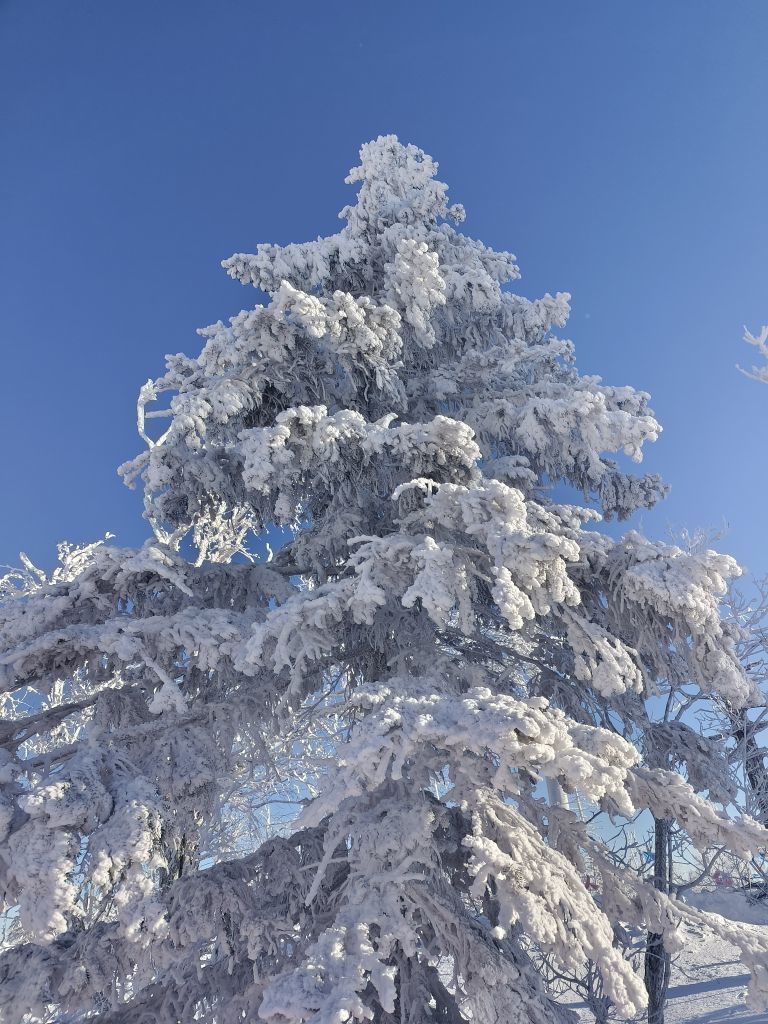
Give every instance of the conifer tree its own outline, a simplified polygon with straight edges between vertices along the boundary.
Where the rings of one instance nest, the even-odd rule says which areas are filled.
[[[262,245],[223,264],[232,277],[265,293],[267,300],[205,330],[199,356],[168,356],[166,375],[143,386],[138,425],[147,450],[121,469],[128,484],[142,486],[153,537],[138,551],[105,544],[61,549],[61,566],[48,578],[30,565],[5,580],[0,667],[5,714],[0,737],[0,881],[7,908],[0,1003],[8,1021],[74,1020],[87,1013],[114,1024],[262,1021],[272,1024],[481,1022],[556,1024],[573,1016],[551,1000],[531,955],[541,953],[571,972],[590,962],[618,1015],[627,1019],[646,1006],[646,986],[614,945],[618,926],[647,929],[670,951],[689,921],[705,923],[736,943],[753,975],[749,996],[757,1006],[768,999],[768,941],[759,930],[702,914],[636,878],[568,808],[546,803],[547,780],[617,817],[648,808],[658,820],[674,820],[701,849],[719,842],[746,859],[767,835],[756,822],[727,813],[717,752],[690,741],[683,727],[654,731],[647,700],[687,681],[736,710],[754,698],[718,601],[739,567],[726,556],[651,542],[633,531],[614,541],[596,524],[655,504],[665,491],[658,477],[624,470],[660,432],[644,393],[577,373],[571,343],[557,336],[570,311],[565,293],[530,301],[512,293],[516,260],[458,232],[464,209],[450,204],[431,157],[389,135],[365,145],[347,181],[360,186],[339,233],[304,244]],[[555,500],[554,483],[570,486],[580,505]],[[583,882],[587,861],[600,881],[596,891]],[[148,423],[159,416],[170,420],[160,437]]]

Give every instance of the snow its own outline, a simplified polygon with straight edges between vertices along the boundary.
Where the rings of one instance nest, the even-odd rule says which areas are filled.
[[[675,959],[664,1024],[766,1024],[765,1011],[756,1012],[745,1007],[743,993],[750,977],[742,972],[737,948],[722,939],[703,938],[694,942]]]
[[[750,978],[744,971],[738,947],[700,927],[688,927],[685,946],[673,957],[672,976],[665,1013],[665,1024],[766,1024],[768,1017],[767,1011],[750,1009],[745,1002],[745,990]],[[721,889],[689,893],[687,902],[698,909],[754,925],[768,932],[768,907],[749,904],[742,894]],[[582,1003],[564,999],[564,1004],[575,1010],[583,1024],[594,1024],[594,1018]],[[635,1017],[637,1024],[644,1024],[644,1016]]]

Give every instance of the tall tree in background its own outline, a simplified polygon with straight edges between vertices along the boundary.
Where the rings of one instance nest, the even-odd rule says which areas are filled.
[[[106,545],[62,550],[62,565],[49,580],[30,566],[6,580],[2,614],[2,887],[8,907],[0,1000],[8,1020],[58,1020],[85,1010],[114,1023],[263,1020],[271,1024],[482,1022],[552,1024],[572,1015],[552,1002],[529,954],[534,950],[571,971],[591,962],[619,1016],[631,1017],[646,1004],[646,987],[614,946],[615,926],[645,927],[671,950],[686,919],[707,923],[737,944],[754,973],[750,993],[756,1005],[768,1001],[768,942],[758,930],[701,914],[636,879],[565,806],[548,807],[540,782],[551,780],[616,816],[648,808],[658,820],[675,820],[701,849],[718,842],[746,858],[766,832],[696,794],[688,761],[641,756],[638,744],[662,750],[665,738],[649,734],[648,699],[687,680],[736,709],[753,697],[717,603],[737,565],[710,550],[694,554],[629,533],[619,542],[596,530],[596,521],[652,506],[664,491],[656,476],[631,476],[608,456],[621,452],[635,460],[659,431],[644,394],[576,373],[571,343],[552,334],[567,322],[568,295],[528,301],[501,287],[519,276],[513,259],[457,232],[463,208],[449,205],[431,158],[391,136],[366,144],[348,180],[361,186],[340,233],[305,244],[266,246],[224,262],[231,276],[266,293],[270,301],[206,329],[199,357],[169,356],[166,375],[141,389],[138,427],[148,449],[122,470],[130,485],[140,481],[154,538],[137,552]],[[549,488],[569,484],[589,507],[558,503]],[[582,881],[587,857],[600,876],[597,893]],[[146,421],[158,415],[171,421],[156,441]],[[166,392],[170,408],[145,409]]]

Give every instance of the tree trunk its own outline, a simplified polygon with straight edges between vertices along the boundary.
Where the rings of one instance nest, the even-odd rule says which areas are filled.
[[[766,751],[758,745],[755,735],[755,730],[749,722],[745,712],[740,718],[736,715],[730,715],[734,739],[744,748],[744,769],[749,788],[752,794],[754,806],[747,809],[751,815],[764,824],[768,821],[768,770],[765,763]]]
[[[662,934],[649,932],[646,945],[644,979],[648,997],[648,1024],[664,1024],[664,1014],[671,969],[671,956],[664,948]],[[671,866],[671,821],[664,819],[655,819],[655,851],[653,884],[658,890],[669,893]]]

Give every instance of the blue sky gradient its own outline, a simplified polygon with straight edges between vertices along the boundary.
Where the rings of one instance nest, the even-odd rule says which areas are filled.
[[[739,340],[744,322],[755,329],[768,319],[768,4],[761,0],[489,2],[261,3],[256,0],[131,0],[0,0],[0,290],[2,294],[3,372],[0,381],[1,563],[15,563],[20,548],[45,567],[52,564],[56,540],[88,541],[112,530],[121,544],[138,544],[146,534],[138,497],[121,485],[115,467],[141,449],[134,418],[135,397],[143,381],[162,372],[164,353],[199,350],[195,329],[234,314],[256,299],[219,269],[219,260],[263,241],[286,243],[332,232],[352,190],[342,182],[363,141],[390,131],[435,155],[453,198],[468,208],[467,232],[519,257],[523,277],[515,289],[530,298],[556,289],[573,292],[573,316],[565,334],[576,342],[580,370],[648,390],[666,433],[648,452],[645,467],[662,473],[673,489],[668,500],[639,523],[652,537],[680,527],[729,528],[719,545],[758,573],[768,572],[764,525],[768,499],[768,387],[744,379],[734,367],[753,355]]]

